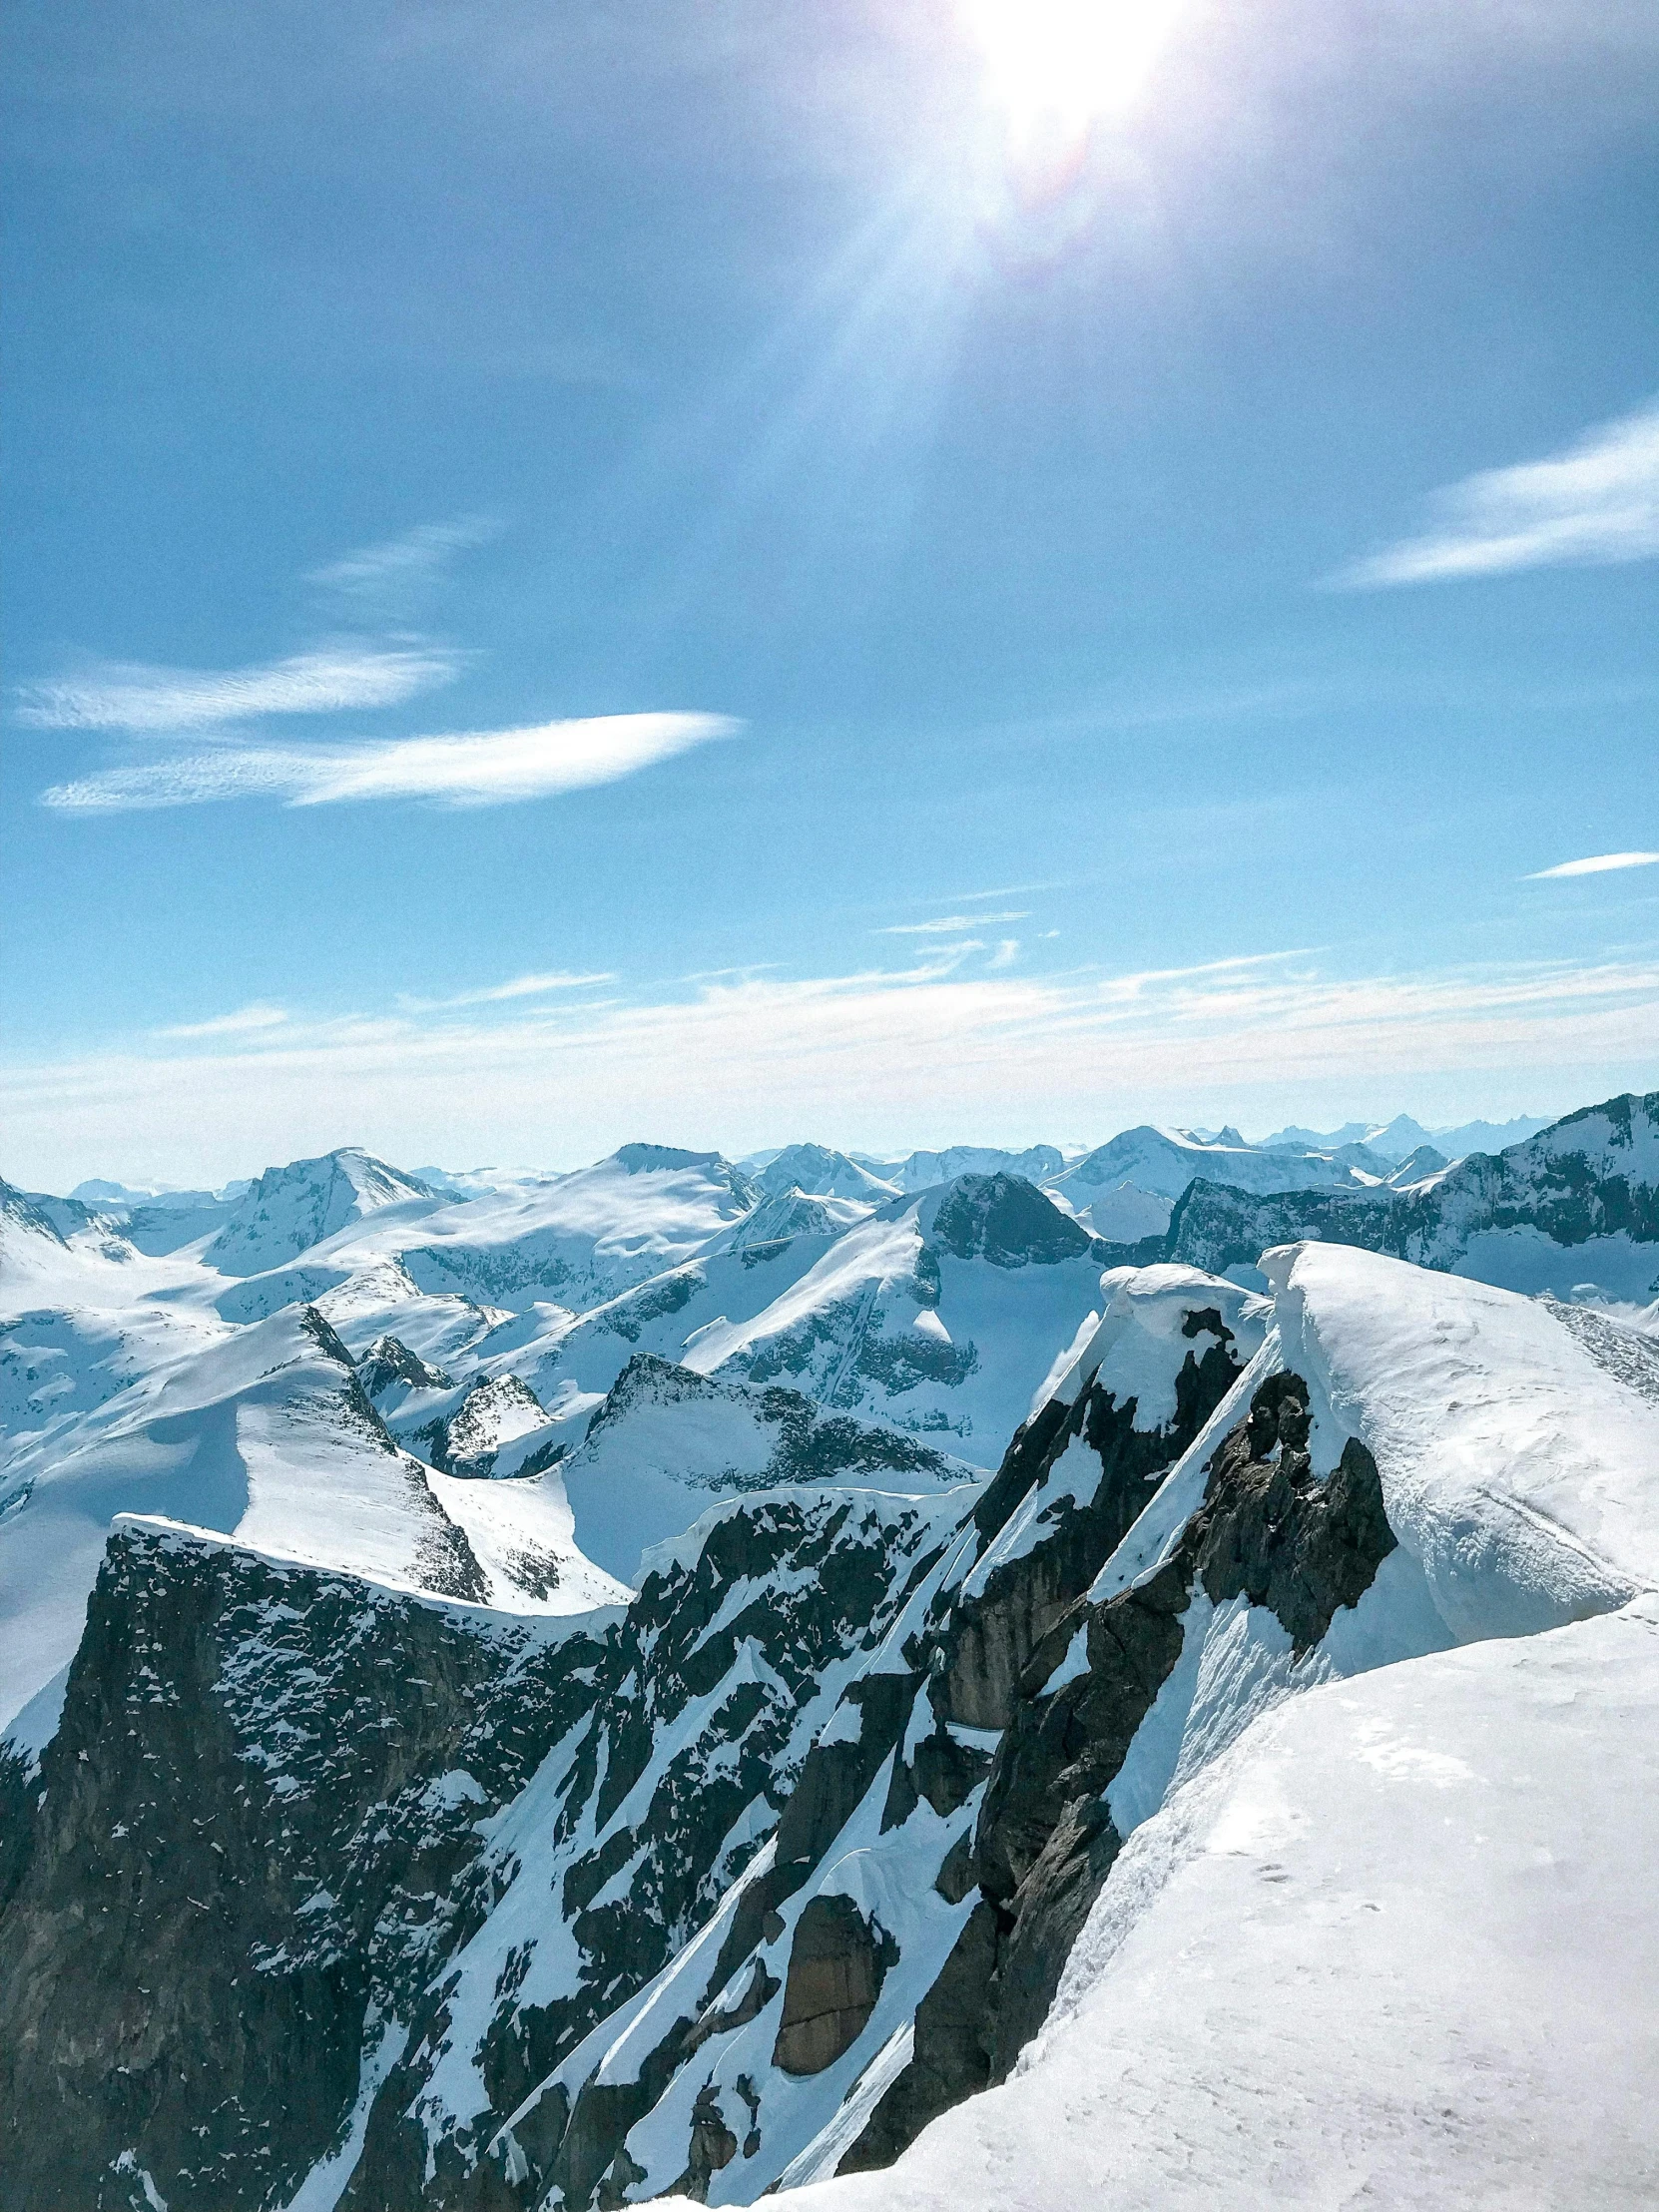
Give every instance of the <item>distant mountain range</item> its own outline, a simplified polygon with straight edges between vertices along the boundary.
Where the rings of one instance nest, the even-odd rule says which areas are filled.
[[[1482,1120],[1429,1129],[1403,1114],[1384,1124],[1350,1123],[1335,1131],[1322,1133],[1291,1125],[1261,1141],[1267,1147],[1291,1146],[1319,1151],[1359,1143],[1396,1163],[1420,1147],[1429,1146],[1454,1159],[1475,1151],[1494,1152],[1520,1142],[1549,1126],[1548,1117],[1518,1116],[1500,1124]]]
[[[594,2212],[669,2194],[718,2205],[800,2190],[812,2212],[955,2206],[963,2173],[990,2172],[1013,2204],[1075,2203],[1081,2150],[1102,2204],[1164,2202],[1173,2143],[1264,2203],[1282,2186],[1262,2141],[1314,2143],[1312,2172],[1407,2174],[1413,2202],[1629,2202],[1657,2147],[1642,2027],[1651,2008],[1659,1674],[1659,1092],[1613,1098],[1485,1152],[1408,1122],[1315,1134],[1135,1128],[1084,1154],[959,1148],[878,1162],[807,1141],[749,1161],[643,1142],[564,1175],[400,1170],[350,1147],[214,1192],[0,1190],[0,2201],[44,2212],[218,2212],[237,2204],[309,2212]]]

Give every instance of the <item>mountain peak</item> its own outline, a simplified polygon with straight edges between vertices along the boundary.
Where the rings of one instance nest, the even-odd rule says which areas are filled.
[[[1093,1241],[1090,1235],[1025,1178],[1000,1171],[993,1175],[962,1174],[945,1187],[932,1212],[931,1235],[942,1249],[960,1259],[982,1258],[1004,1269],[1050,1264],[1087,1254]]]
[[[391,1205],[414,1201],[435,1204],[434,1194],[416,1178],[381,1161],[359,1147],[343,1147],[321,1156],[268,1169],[237,1204],[227,1222],[204,1251],[206,1262],[226,1275],[249,1276],[288,1262],[351,1223]]]

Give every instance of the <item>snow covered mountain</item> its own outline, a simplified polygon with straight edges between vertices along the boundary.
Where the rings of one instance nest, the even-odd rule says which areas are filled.
[[[548,1479],[560,1484],[573,1512],[576,1540],[585,1555],[628,1584],[641,1580],[643,1555],[692,1526],[722,1496],[826,1482],[921,1495],[978,1481],[979,1470],[894,1429],[822,1408],[811,1397],[777,1385],[755,1387],[695,1373],[636,1353],[589,1421],[581,1442],[559,1456]]]
[[[578,1611],[626,1594],[578,1556],[568,1514],[557,1497],[510,1493],[508,1486],[449,1481],[396,1446],[360,1386],[348,1352],[314,1309],[298,1307],[158,1367],[93,1409],[67,1435],[51,1433],[11,1453],[3,1474],[5,1574],[0,1595],[0,1726],[57,1678],[75,1652],[113,1514],[136,1512],[217,1531],[257,1550],[353,1573],[390,1587],[420,1589],[526,1611]],[[474,1512],[485,1515],[476,1533],[496,1566],[481,1561],[472,1542]],[[514,1529],[504,1533],[500,1517],[511,1509]]]
[[[966,1174],[983,1175],[1010,1174],[1038,1184],[1059,1173],[1064,1165],[1063,1155],[1053,1146],[1038,1144],[1018,1152],[996,1148],[961,1145],[938,1151],[917,1151],[898,1161],[882,1164],[864,1158],[863,1164],[905,1193],[922,1190]]]
[[[1403,2158],[1416,2202],[1468,2202],[1515,2183],[1516,2133],[1558,2202],[1581,2171],[1615,2202],[1648,2170],[1657,2139],[1643,2070],[1653,1793],[1607,1786],[1606,1742],[1645,1744],[1659,1677],[1647,1660],[1659,1588],[1659,1346],[1630,1326],[1334,1246],[1270,1255],[1267,1298],[1170,1266],[1108,1275],[1104,1318],[1072,1349],[986,1488],[921,1497],[795,1487],[732,1497],[654,1555],[628,1611],[519,1621],[416,1588],[397,1592],[163,1522],[124,1520],[109,1545],[55,1736],[11,1783],[20,1831],[0,1933],[4,2171],[31,2205],[113,2202],[590,2205],[678,2192],[715,2204],[813,2184],[855,2206],[983,2191],[963,2144],[1016,2162],[996,2201],[1057,2202],[1097,2172],[1145,2192],[1172,2127],[1187,2143],[1176,2202],[1237,2202],[1236,2179],[1290,2169],[1291,2202],[1327,2202],[1332,2173]],[[1514,2000],[1552,1990],[1573,2014],[1572,2067],[1539,2087],[1538,2011]],[[1156,2080],[1151,2134],[1118,2090]],[[1485,2053],[1474,2089],[1458,2043]]]
[[[770,1196],[781,1196],[793,1189],[812,1195],[862,1200],[874,1205],[897,1194],[898,1184],[882,1179],[843,1154],[816,1144],[796,1144],[778,1153],[753,1177],[758,1187]]]
[[[228,1220],[204,1250],[204,1262],[228,1275],[252,1276],[296,1258],[349,1226],[388,1207],[431,1202],[432,1194],[425,1186],[352,1147],[321,1157],[268,1170],[235,1206]]]
[[[1326,1181],[1278,1186],[1282,1162],[1236,1136],[1136,1130],[1078,1163],[968,1166],[911,1186],[816,1145],[759,1166],[637,1144],[570,1176],[424,1180],[348,1152],[271,1172],[193,1238],[149,1251],[129,1202],[0,1197],[0,2193],[30,2209],[582,2212],[674,2194],[715,2205],[804,2190],[812,2203],[1325,2203],[1381,2174],[1401,2204],[1637,2202],[1653,2165],[1653,1724],[1659,1709],[1659,1328],[1626,1310],[1659,1285],[1659,1093],[1586,1110],[1492,1159],[1307,1151]],[[1122,1266],[1087,1218],[1126,1189],[1171,1209]]]
[[[1325,1152],[1358,1142],[1395,1165],[1423,1146],[1430,1146],[1452,1159],[1475,1151],[1494,1152],[1518,1143],[1550,1126],[1547,1117],[1519,1116],[1501,1124],[1480,1120],[1428,1129],[1405,1113],[1384,1124],[1349,1123],[1334,1131],[1324,1132],[1291,1125],[1261,1140],[1265,1148],[1289,1147]]]
[[[1126,1183],[1141,1191],[1173,1202],[1198,1178],[1257,1192],[1317,1188],[1362,1188],[1388,1175],[1392,1163],[1359,1145],[1348,1145],[1326,1154],[1288,1146],[1269,1149],[1219,1141],[1204,1142],[1187,1133],[1146,1127],[1129,1130],[1089,1153],[1064,1172],[1049,1178],[1048,1188],[1065,1196],[1080,1214],[1098,1194]]]
[[[1253,1271],[1261,1251],[1275,1243],[1311,1236],[1356,1245],[1525,1292],[1584,1295],[1639,1305],[1659,1296],[1659,1092],[1624,1096],[1574,1114],[1495,1157],[1475,1154],[1402,1188],[1350,1194],[1312,1191],[1256,1198],[1206,1183],[1194,1184],[1173,1213],[1166,1249],[1171,1257],[1216,1271]]]

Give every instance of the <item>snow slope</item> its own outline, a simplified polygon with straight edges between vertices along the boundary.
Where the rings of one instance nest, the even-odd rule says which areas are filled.
[[[1659,1354],[1640,1331],[1351,1250],[1313,1245],[1270,1255],[1271,1304],[1173,1267],[1108,1274],[1106,1318],[1059,1368],[1042,1404],[1068,1405],[1105,1376],[1156,1419],[1174,1405],[1173,1367],[1205,1310],[1253,1358],[1095,1577],[1084,1606],[1062,1616],[1026,1670],[1003,1744],[963,1723],[984,1700],[962,1666],[986,1641],[948,1628],[897,1753],[781,1912],[783,1924],[707,2002],[730,2009],[759,1964],[770,2001],[686,2065],[626,2138],[640,2198],[668,2186],[700,2139],[718,2146],[743,2108],[756,2120],[758,2149],[713,2162],[708,2202],[748,2202],[777,2177],[806,2184],[857,2152],[908,2088],[922,2047],[917,1982],[964,1983],[928,2034],[935,2076],[955,2020],[990,2019],[991,2081],[1008,2072],[1043,2008],[1022,2025],[1016,1995],[1071,1950],[1064,1899],[1099,1895],[1086,1947],[1064,1971],[1060,2008],[1007,2087],[939,2122],[947,2147],[929,2168],[927,2133],[891,2174],[831,2191],[853,2204],[930,2204],[1036,2079],[1118,1927],[1146,1912],[1146,1887],[1198,1806],[1227,1807],[1273,1717],[1435,1665],[1453,1643],[1510,1639],[1635,1606],[1659,1629]],[[1402,2079],[1435,2076],[1415,2052],[1390,2075],[1378,2056],[1394,2014],[1432,2024],[1469,1951],[1416,1986],[1411,1895],[1433,1879],[1443,1840],[1402,1787],[1436,1789],[1469,1765],[1462,1739],[1433,1736],[1441,1684],[1431,1675],[1417,1703],[1426,1738],[1402,1742],[1363,1703],[1356,1776],[1313,1760],[1306,1803],[1295,1757],[1263,1787],[1280,1820],[1245,1887],[1272,1900],[1289,1844],[1306,1837],[1301,1949],[1234,1971],[1237,1898],[1200,1896],[1136,1977],[1115,2034],[1124,2059],[1097,2095],[1086,2021],[1059,2089],[1074,2117],[1063,2171],[1034,2153],[1027,2177],[1007,2133],[990,2168],[997,2202],[1118,2202],[1088,2160],[1117,2187],[1118,2111],[1133,2070],[1145,1989],[1171,1986],[1151,2015],[1175,2051],[1138,2114],[1154,2115],[1180,2081],[1198,2131],[1220,2110],[1194,2201],[1255,2203],[1276,2176],[1311,2175],[1309,2202],[1333,2201],[1320,2116],[1350,2108],[1311,2089],[1341,2008],[1352,1922],[1379,1899],[1349,1887],[1352,1866],[1370,1864],[1402,1948],[1379,1947],[1372,2022],[1354,2038],[1343,2093],[1374,2065],[1386,2091],[1352,2099],[1361,2137],[1377,2112],[1434,2187],[1433,2147],[1414,2142],[1423,2114],[1398,2103]],[[780,2060],[786,1969],[812,1900],[846,1897],[895,1955],[855,2038],[806,2080]],[[939,1596],[970,1612],[1058,1543],[1092,1487],[1079,1431],[978,1552],[952,1553],[870,1663],[878,1672]],[[1272,2078],[1285,2105],[1264,2139],[1301,2127],[1311,2149],[1228,2197],[1223,2144]],[[626,2083],[647,2067],[659,2031],[617,2020],[566,2064],[569,2091],[604,2049],[598,2082]],[[986,1782],[919,1804],[898,1773],[932,1741]],[[1646,1801],[1615,1853],[1613,1936],[1632,1915],[1632,1871],[1659,1836]],[[970,1883],[942,1910],[947,1854],[966,1835],[1001,1934],[975,1936]],[[1129,2130],[1124,2202],[1153,2204],[1168,2132]],[[1474,1989],[1449,2014],[1503,2044],[1507,2002]],[[1579,1768],[1547,1788],[1547,1852],[1569,1833]],[[1503,1898],[1487,1914],[1486,1940],[1500,1956],[1532,1940]],[[1467,1918],[1465,1890],[1450,1884],[1427,1916],[1429,1949]],[[1280,2011],[1266,2058],[1249,2023],[1254,1972]],[[1248,2054],[1233,2103],[1212,2086],[1236,2049]],[[1519,2124],[1523,2084],[1487,2129],[1491,2146]],[[1523,1960],[1515,1987],[1541,2007],[1547,1976]],[[1640,2066],[1621,2058],[1615,2099],[1627,2107]],[[1465,1824],[1471,1840],[1503,1807],[1475,1803]],[[1310,1989],[1333,2008],[1299,2023],[1295,2004]],[[1616,1704],[1590,1724],[1618,1742],[1624,1721]],[[1231,1993],[1217,2016],[1202,2009],[1218,1981]],[[1627,2147],[1612,2171],[1637,2171]]]
[[[1659,1345],[1591,1311],[1559,1307],[1342,1247],[1307,1244],[1266,1255],[1285,1365],[1306,1376],[1316,1390],[1316,1429],[1333,1459],[1345,1434],[1364,1438],[1378,1462],[1391,1527],[1423,1567],[1438,1612],[1457,1639],[1527,1633],[1617,1605],[1659,1584]]]
[[[1003,1174],[971,1175],[888,1205],[842,1235],[768,1306],[741,1320],[725,1316],[687,1340],[681,1362],[700,1373],[735,1375],[757,1382],[781,1381],[831,1407],[859,1410],[922,1432],[959,1436],[976,1464],[990,1464],[1027,1410],[1032,1389],[1096,1301],[1099,1261],[1090,1237],[1027,1182]]]
[[[1658,1919],[1651,1910],[1651,1871],[1659,1845],[1659,1605],[1645,1597],[1624,1610],[1531,1639],[1434,1654],[1311,1692],[1259,1721],[1129,1841],[1076,1947],[1049,2024],[1014,2078],[937,2120],[893,2169],[801,2191],[800,2212],[1051,2212],[1056,2205],[1169,2212],[1179,2207],[1548,2207],[1650,2205],[1659,2158]]]
[[[398,1996],[362,2021],[362,2073],[316,2115],[312,2201],[346,2181],[370,2204],[619,2205],[680,2188],[711,2204],[750,2202],[775,2182],[859,2205],[990,2204],[1635,2203],[1653,2151],[1650,1914],[1659,1621],[1659,1338],[1606,1313],[1525,1298],[1354,1248],[1310,1242],[1264,1256],[1265,1297],[1183,1266],[1097,1271],[1091,1240],[1026,1182],[995,1175],[888,1201],[806,1254],[732,1232],[610,1303],[633,1327],[685,1327],[700,1298],[783,1271],[748,1320],[702,1323],[672,1365],[621,1334],[630,1363],[587,1438],[539,1475],[478,1482],[431,1473],[387,1448],[361,1384],[412,1418],[445,1380],[389,1345],[357,1377],[317,1323],[292,1313],[237,1330],[79,1419],[74,1469],[138,1476],[107,1455],[137,1438],[164,1483],[226,1486],[214,1518],[264,1555],[352,1553],[363,1581],[444,1592],[420,1546],[438,1541],[477,1605],[572,1605],[571,1560],[591,1545],[640,1589],[542,1692],[534,1768],[475,1825],[464,1887],[415,1869],[401,1895],[440,1902],[421,1979],[385,1980],[379,1935],[337,1906],[379,1829],[317,1875],[344,1972]],[[837,1409],[923,1390],[985,1390],[1015,1434],[991,1482],[904,1499],[918,1439]],[[63,1881],[80,1896],[149,1858],[127,1829],[65,1847]],[[579,1326],[544,1303],[485,1330],[496,1363]],[[533,1412],[502,1371],[477,1398],[486,1446]],[[471,1785],[445,1763],[406,1782],[460,1817]],[[938,1346],[938,1369],[894,1391],[907,1330]],[[179,2172],[141,2131],[123,2136],[167,2197]],[[137,1540],[110,1602],[146,1602]],[[231,1931],[217,1968],[229,2004],[247,1962]],[[279,1694],[300,1697],[317,1653],[302,1637]],[[215,1634],[270,1645],[267,1624],[227,1612]],[[758,1363],[812,1379],[807,1396],[753,1378]],[[135,1726],[178,1731],[134,1684]],[[204,2099],[228,2173],[244,2153]],[[821,1452],[865,1484],[823,1487]],[[195,1667],[186,1623],[168,1665]]]
[[[421,1294],[459,1295],[490,1306],[522,1311],[540,1300],[579,1310],[605,1301],[682,1261],[752,1211],[757,1194],[744,1176],[718,1156],[631,1144],[596,1165],[544,1183],[512,1185],[431,1211],[417,1224],[368,1222],[357,1234],[331,1240],[308,1257],[350,1270],[395,1257]]]

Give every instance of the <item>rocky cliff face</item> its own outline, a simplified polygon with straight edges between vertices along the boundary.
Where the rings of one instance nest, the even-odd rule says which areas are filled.
[[[172,2207],[279,2204],[340,2138],[357,2093],[359,2056],[389,2022],[412,2017],[433,1968],[489,1910],[493,1888],[476,1823],[510,1802],[592,1694],[586,1678],[603,1656],[593,1636],[414,1599],[143,1522],[125,1522],[112,1539],[68,1685],[61,1725],[23,1797],[19,1877],[0,1925],[0,2040],[7,2200],[67,2212],[144,2200],[133,2174],[150,2173]]]
[[[942,2066],[929,2022],[964,2009],[995,2036],[988,2001],[1014,1921],[982,1897],[975,1833],[999,1747],[1028,1702],[1021,1684],[1043,1642],[1081,1600],[1168,1468],[1200,1434],[1261,1341],[1260,1300],[1169,1270],[1133,1310],[1123,1298],[1015,1439],[998,1474],[917,1568],[880,1637],[872,1637],[806,1761],[770,1845],[721,1905],[697,1945],[673,1959],[633,2005],[606,2019],[509,2121],[491,2151],[529,2206],[556,2189],[566,2204],[609,2204],[677,2189],[711,2202],[748,2201],[796,2171],[827,2131],[863,2162],[891,2156],[934,2108],[985,2083],[991,2059],[955,2050]],[[564,2144],[542,2165],[522,2137],[527,2120],[546,2143],[550,2110],[569,2115]],[[1041,1993],[1028,2000],[1026,2033],[1041,2018]],[[1062,1936],[1051,1935],[1054,1974],[1064,1953]]]

